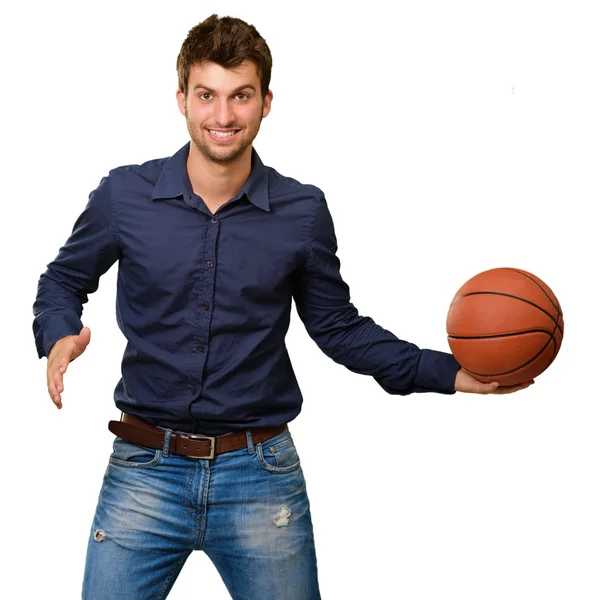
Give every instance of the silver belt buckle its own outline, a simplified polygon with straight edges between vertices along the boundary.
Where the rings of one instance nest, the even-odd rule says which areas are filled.
[[[188,457],[193,458],[199,458],[206,459],[210,460],[214,458],[215,450],[215,437],[196,434],[190,434],[181,437],[185,437],[189,439],[206,439],[210,440],[210,451],[209,455],[205,456],[193,456],[187,455]]]

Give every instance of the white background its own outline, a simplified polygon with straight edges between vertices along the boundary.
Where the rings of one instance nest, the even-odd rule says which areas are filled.
[[[235,16],[254,24],[270,46],[274,60],[271,88],[276,99],[254,145],[265,162],[282,173],[324,189],[335,223],[344,278],[359,312],[418,346],[447,351],[445,321],[450,300],[466,279],[490,267],[511,266],[534,272],[552,288],[561,302],[566,323],[563,347],[554,364],[527,390],[510,396],[438,395],[389,396],[371,378],[355,375],[325,357],[308,336],[294,311],[287,344],[305,399],[301,415],[291,425],[307,479],[315,529],[321,589],[324,599],[468,600],[587,599],[591,598],[590,398],[588,380],[589,243],[588,224],[590,145],[589,29],[582,2],[381,2],[369,0],[345,8],[337,3],[189,2],[32,2],[16,4],[0,18],[2,74],[2,212],[3,418],[2,547],[9,552],[3,587],[8,598],[79,598],[87,538],[113,439],[106,422],[120,417],[112,398],[125,341],[115,322],[115,265],[84,309],[83,322],[91,328],[92,340],[85,354],[68,368],[61,412],[54,407],[46,391],[46,359],[37,359],[31,327],[38,278],[66,240],[90,193],[110,168],[171,155],[189,140],[184,119],[176,107],[176,56],[189,29],[212,13]],[[193,552],[169,598],[229,598],[214,567],[203,554]]]

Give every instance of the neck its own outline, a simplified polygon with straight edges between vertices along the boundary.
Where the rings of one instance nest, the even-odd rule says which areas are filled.
[[[216,163],[206,159],[199,151],[191,140],[189,154],[187,160],[187,172],[194,192],[203,198],[207,198],[216,201],[226,201],[233,197],[241,188],[247,180],[251,170],[252,145],[240,157],[230,163],[224,164]]]

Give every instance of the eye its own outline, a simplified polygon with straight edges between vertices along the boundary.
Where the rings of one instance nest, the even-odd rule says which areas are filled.
[[[240,100],[245,100],[249,97],[248,94],[243,93],[239,93],[235,95]]]
[[[205,92],[201,94],[200,95],[199,97],[203,100],[207,101],[207,100],[211,99],[211,95],[209,92]]]

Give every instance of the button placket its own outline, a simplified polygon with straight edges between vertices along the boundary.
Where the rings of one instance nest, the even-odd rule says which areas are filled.
[[[196,301],[196,316],[197,320],[194,340],[195,344],[194,349],[193,373],[189,383],[189,391],[191,395],[195,396],[201,393],[202,383],[204,379],[204,371],[208,346],[210,338],[210,331],[215,273],[215,265],[217,244],[220,228],[207,225],[203,231],[204,238],[202,259],[205,264],[205,269],[203,269],[199,288],[194,297]],[[214,217],[208,219],[210,225],[218,225],[218,219]]]

